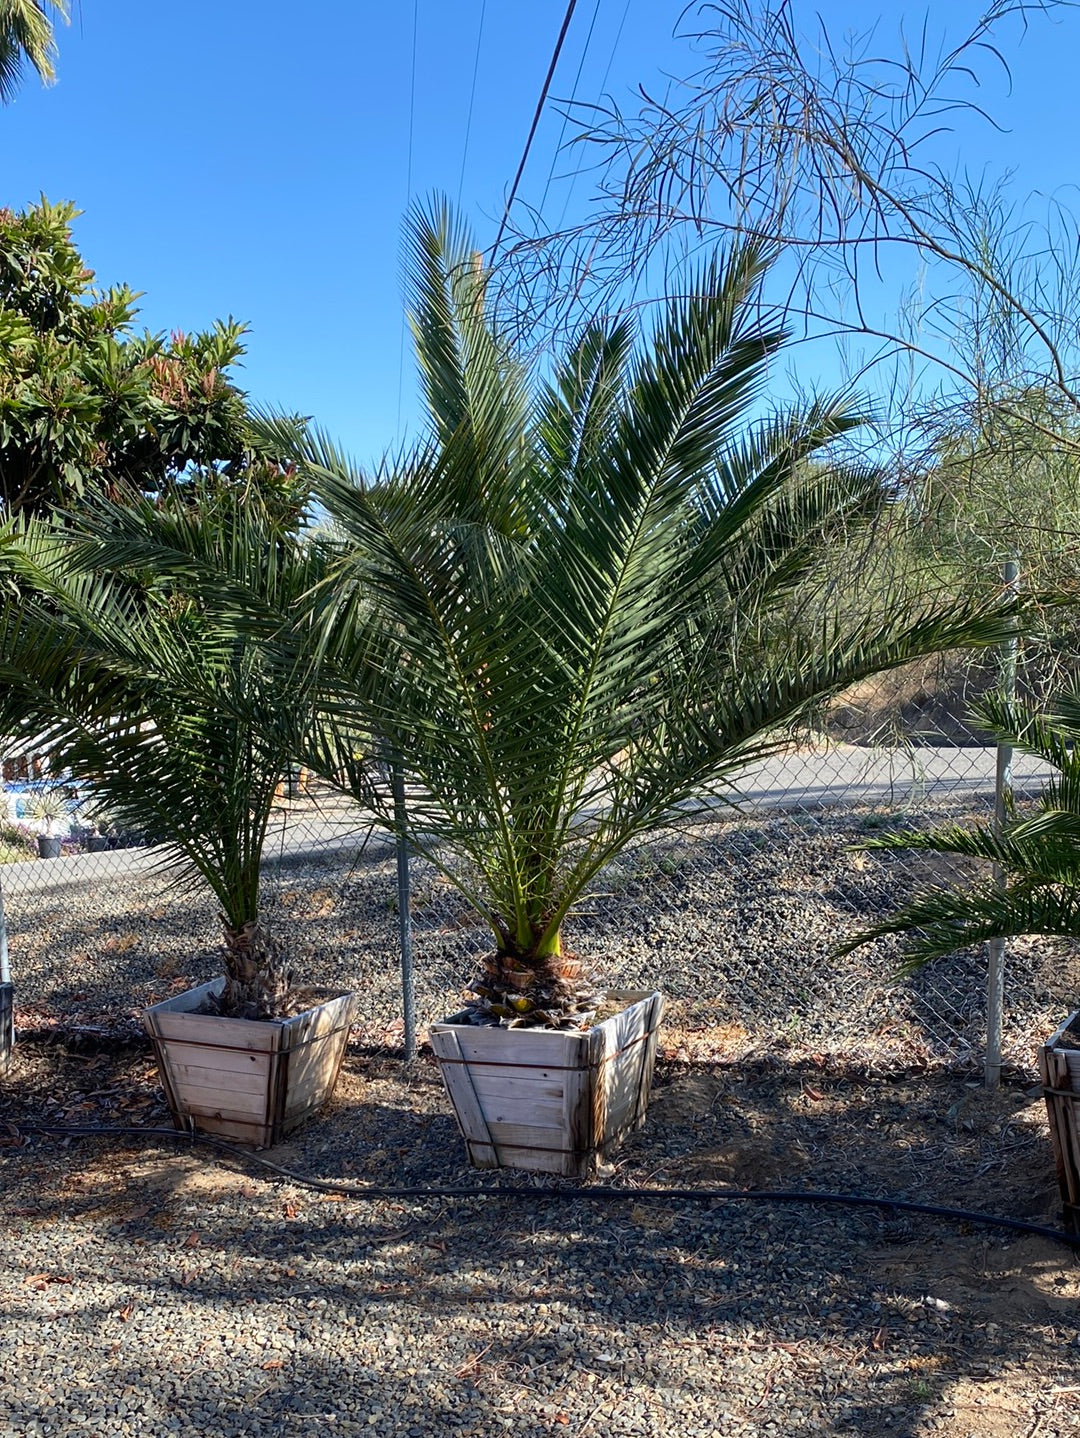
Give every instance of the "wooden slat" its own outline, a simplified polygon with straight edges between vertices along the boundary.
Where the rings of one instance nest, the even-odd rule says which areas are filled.
[[[649,997],[645,1028],[648,1037],[642,1045],[643,1053],[641,1060],[638,1087],[638,1099],[633,1121],[635,1128],[644,1122],[653,1081],[659,1034],[665,1003],[663,995],[657,991]]]
[[[434,1025],[428,1033],[436,1057],[449,1061],[440,1065],[440,1070],[463,1135],[467,1143],[471,1162],[476,1166],[484,1168],[499,1167],[499,1160],[488,1129],[480,1102],[472,1085],[468,1069],[462,1061],[463,1053],[455,1027]]]
[[[173,1013],[165,1012],[157,1013],[151,1008],[146,1015],[148,1024],[152,1023],[151,1033],[163,1039],[199,1043],[233,1049],[267,1052],[275,1051],[279,1045],[283,1027],[280,1023],[264,1022],[178,1012]]]
[[[561,1112],[552,1124],[490,1121],[486,1127],[496,1147],[505,1146],[524,1149],[535,1148],[541,1150],[561,1150],[566,1148],[566,1140],[561,1121]]]
[[[456,1034],[461,1056],[472,1062],[513,1066],[520,1065],[551,1066],[556,1072],[566,1066],[580,1065],[585,1061],[583,1051],[586,1039],[584,1034],[537,1030],[470,1029],[465,1026],[435,1024],[430,1027],[430,1035],[452,1032]]]
[[[555,1099],[503,1095],[505,1096],[486,1096],[479,1100],[488,1129],[493,1132],[493,1124],[508,1123],[550,1127],[564,1131],[564,1109],[562,1095]]]
[[[562,1099],[565,1087],[565,1075],[561,1073],[555,1075],[547,1074],[542,1070],[524,1071],[520,1076],[498,1073],[490,1069],[480,1068],[472,1074],[473,1089],[486,1107],[487,1098]]]
[[[320,1007],[296,1016],[286,1021],[282,1047],[291,1049],[311,1043],[333,1032],[349,1022],[355,1005],[355,995],[345,995],[328,1002]]]
[[[254,1123],[235,1118],[219,1118],[209,1115],[200,1115],[198,1121],[198,1130],[202,1132],[259,1148],[267,1147],[272,1141],[272,1132],[264,1122]]]
[[[174,1084],[179,1088],[189,1085],[202,1088],[215,1088],[224,1095],[239,1093],[262,1095],[265,1103],[269,1062],[265,1056],[254,1056],[260,1060],[257,1068],[250,1065],[246,1070],[224,1070],[217,1064],[200,1065],[186,1061],[192,1050],[185,1048],[180,1051],[184,1058],[180,1061],[170,1055],[169,1062]],[[209,1050],[203,1051],[212,1058],[220,1055]]]
[[[265,1093],[257,1095],[243,1094],[225,1094],[218,1086],[204,1087],[186,1083],[176,1083],[176,1091],[181,1103],[189,1114],[215,1116],[249,1120],[253,1122],[263,1122],[265,1118]]]
[[[328,1095],[338,1069],[346,1035],[329,1035],[304,1049],[293,1052],[290,1056],[290,1064],[285,1112],[285,1117],[290,1117],[295,1113],[321,1104]]]

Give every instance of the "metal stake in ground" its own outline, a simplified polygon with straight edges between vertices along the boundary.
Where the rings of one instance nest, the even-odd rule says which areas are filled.
[[[6,922],[3,903],[3,891],[0,885],[0,1073],[6,1071],[10,1061],[10,1056],[14,1041],[13,990],[10,971]]]
[[[993,1089],[999,1086],[1002,1063],[1002,1044],[1005,949],[1004,937],[988,941],[987,1035],[984,1071],[985,1087]],[[998,743],[997,749],[994,826],[995,834],[1000,838],[1012,799],[1012,777],[1013,749],[1010,744]],[[1011,702],[1015,700],[1017,672],[1017,639],[1015,634],[1003,643],[1001,653],[1001,689]],[[1016,559],[1009,559],[1003,565],[1004,588],[1013,595],[1017,593],[1019,568]],[[994,878],[999,887],[1004,888],[1006,880],[1003,868],[994,865]]]
[[[406,831],[407,815],[403,769],[396,757],[391,764],[391,779],[397,840],[397,886],[401,964],[405,1060],[412,1063],[417,1057],[415,990],[411,924],[410,855]]]

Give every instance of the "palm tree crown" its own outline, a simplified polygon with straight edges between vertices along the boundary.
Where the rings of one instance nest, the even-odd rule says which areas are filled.
[[[306,609],[304,633],[316,632],[327,721],[374,729],[412,774],[422,796],[411,813],[411,841],[455,882],[489,923],[498,947],[477,989],[483,1018],[511,1022],[570,1022],[583,1003],[575,964],[563,951],[563,924],[596,874],[625,844],[675,819],[692,799],[723,792],[748,760],[784,742],[784,727],[820,698],[863,676],[940,648],[993,641],[1008,629],[1002,615],[952,607],[817,603],[797,610],[793,600],[811,589],[824,547],[869,524],[888,490],[876,467],[830,464],[825,449],[861,422],[850,396],[821,397],[803,409],[752,422],[770,360],[785,338],[760,307],[765,256],[752,246],[719,255],[697,274],[687,294],[669,301],[646,341],[629,321],[590,324],[557,362],[536,366],[513,352],[487,311],[484,276],[467,237],[443,208],[414,213],[410,228],[411,320],[428,414],[427,434],[413,452],[364,476],[322,437],[269,418],[261,425],[268,444],[290,451],[330,514],[341,542],[341,557]]]
[[[271,673],[258,638],[222,631],[184,578],[195,554],[212,574],[239,568],[276,602],[274,613],[287,612],[318,578],[316,552],[297,543],[251,495],[224,490],[195,504],[187,494],[175,504],[129,497],[127,504],[98,504],[83,510],[78,525],[11,521],[0,533],[0,572],[7,570],[10,591],[0,610],[0,734],[32,736],[56,772],[67,771],[89,786],[94,803],[123,826],[146,830],[166,846],[163,862],[178,866],[179,881],[208,885],[220,905],[225,943],[225,1011],[246,1017],[279,1013],[288,996],[282,954],[259,920],[260,866],[275,790],[291,758],[289,744],[312,704],[279,670]],[[167,573],[168,556],[182,555],[184,566]]]
[[[0,0],[0,103],[10,103],[17,91],[27,64],[35,70],[45,84],[55,81],[56,40],[50,12],[67,24],[70,12],[67,0],[7,0]]]

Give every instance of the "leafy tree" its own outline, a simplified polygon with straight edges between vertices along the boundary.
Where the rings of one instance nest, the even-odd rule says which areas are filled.
[[[55,79],[56,44],[52,15],[67,23],[69,19],[69,5],[65,0],[0,0],[0,103],[8,103],[14,98],[28,63],[46,85]]]
[[[162,335],[135,334],[136,295],[126,286],[98,289],[72,238],[71,225],[78,212],[71,203],[52,204],[45,199],[24,211],[0,210],[0,513],[39,512],[78,501],[90,491],[157,491],[191,470],[240,476],[253,459],[245,440],[246,400],[227,372],[243,352],[243,327],[232,320],[216,322],[206,333]]]

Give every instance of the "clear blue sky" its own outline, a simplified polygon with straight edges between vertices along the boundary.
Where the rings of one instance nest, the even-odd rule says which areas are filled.
[[[76,238],[102,284],[124,281],[145,292],[143,319],[151,329],[197,328],[229,313],[250,323],[249,354],[240,380],[256,400],[312,414],[362,459],[378,454],[396,440],[401,337],[400,228],[407,197],[414,4],[313,1],[302,7],[267,0],[188,0],[182,5],[130,0],[85,0],[70,29],[60,31],[59,84],[46,92],[29,80],[16,104],[0,115],[5,134],[1,203],[19,208],[43,193],[81,206]],[[483,244],[490,242],[522,147],[565,6],[564,0],[487,0],[468,153],[461,182],[469,97],[483,0],[418,0],[411,192],[459,194]],[[983,96],[1012,129],[1003,137],[977,126],[942,142],[941,158],[996,173],[1013,166],[1019,192],[1056,189],[1073,181],[1072,103],[1080,54],[1080,13],[1053,27],[1040,19],[1014,62],[1014,91],[994,79]],[[594,99],[608,71],[607,89],[626,107],[634,84],[662,87],[662,71],[689,72],[694,57],[671,33],[682,6],[665,0],[600,0],[577,94]],[[543,191],[556,150],[561,122],[553,107],[539,130],[522,191],[535,202]],[[580,0],[552,94],[571,92],[597,0]],[[866,26],[867,10],[851,0],[830,0],[824,9],[831,27]],[[934,24],[966,29],[975,9],[950,3],[936,7]],[[890,5],[881,27],[882,48],[891,47],[903,6]],[[412,374],[405,357],[404,421],[413,413]],[[567,192],[555,182],[547,211],[556,219]],[[572,210],[588,198],[583,177],[570,200]]]

